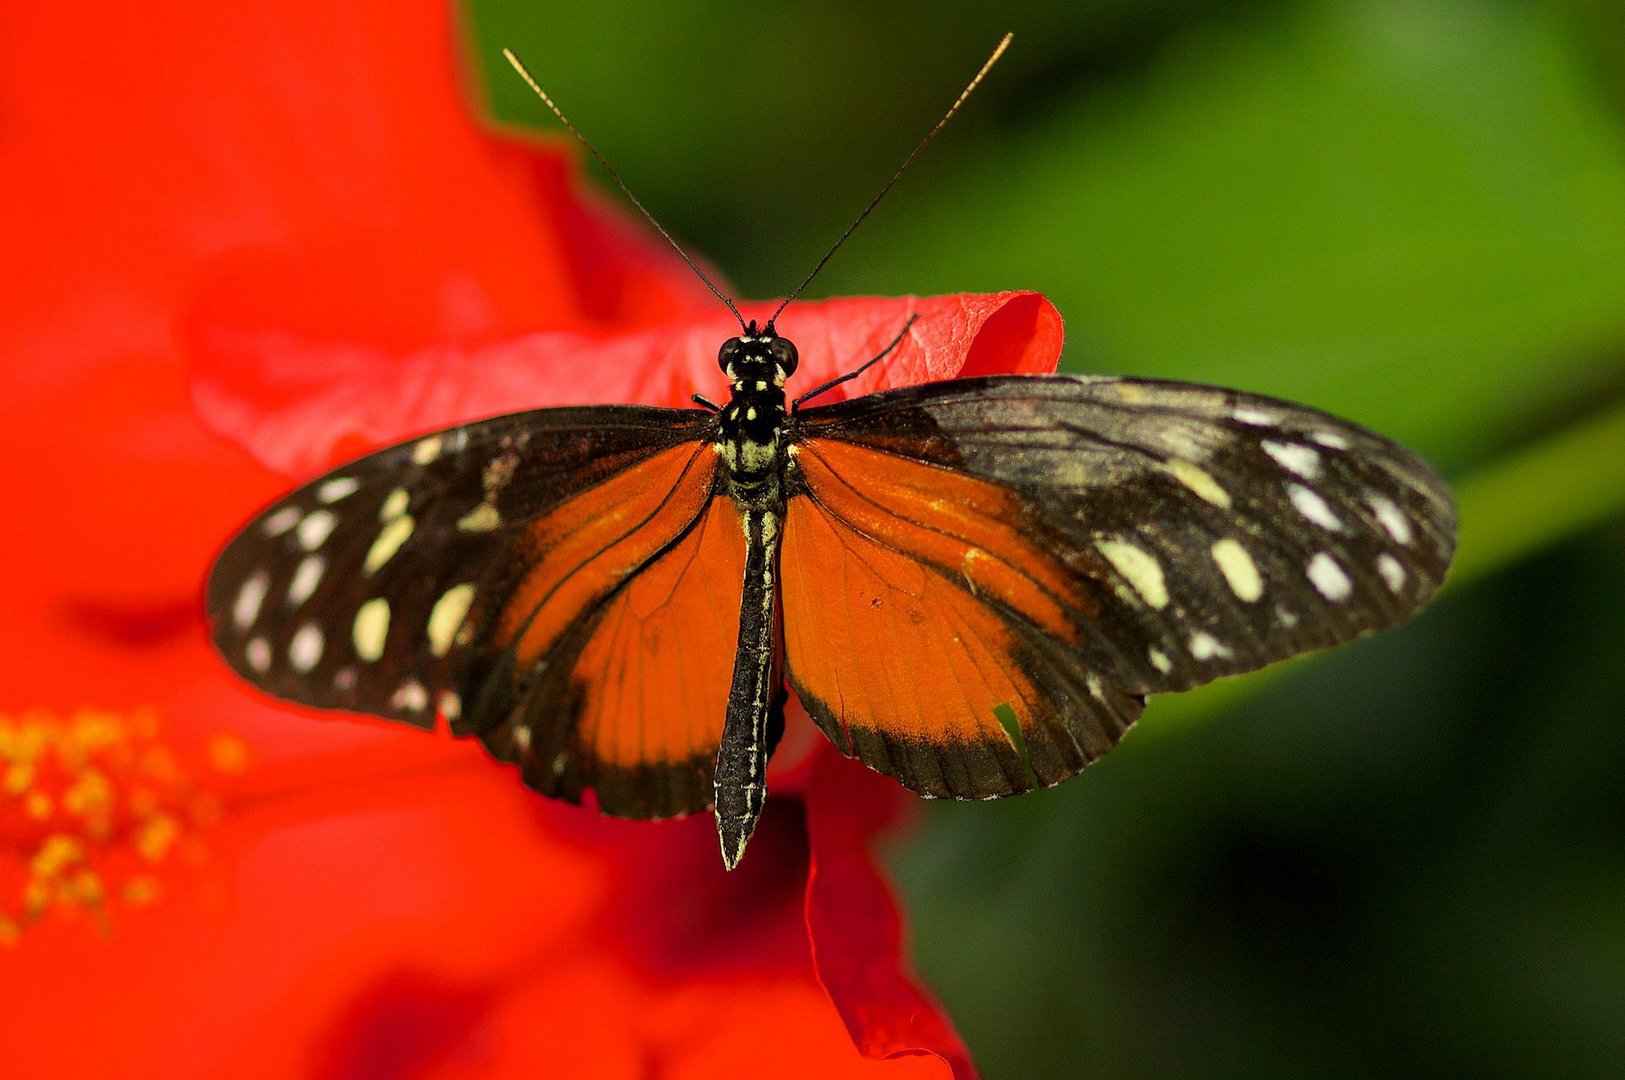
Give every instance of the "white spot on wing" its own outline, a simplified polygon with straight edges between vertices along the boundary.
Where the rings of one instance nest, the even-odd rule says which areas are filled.
[[[438,698],[438,704],[440,713],[445,716],[448,722],[454,722],[460,719],[462,703],[460,695],[452,691],[443,691]]]
[[[1217,541],[1212,545],[1211,554],[1232,592],[1242,601],[1250,603],[1257,601],[1262,595],[1263,583],[1255,562],[1237,540],[1226,538]]]
[[[1348,598],[1352,592],[1352,583],[1344,570],[1329,553],[1321,552],[1312,558],[1306,568],[1307,577],[1315,587],[1328,601],[1339,602]]]
[[[1153,646],[1148,648],[1148,657],[1153,666],[1161,673],[1166,674],[1172,670],[1172,664],[1168,657],[1159,649]]]
[[[1153,555],[1126,541],[1105,540],[1097,542],[1097,547],[1147,605],[1159,610],[1167,605],[1169,598],[1162,568]]]
[[[410,514],[392,518],[381,530],[364,559],[363,567],[366,572],[373,573],[389,561],[411,535],[414,528],[414,521]]]
[[[356,686],[358,679],[356,670],[352,667],[344,667],[335,672],[333,681],[335,688],[342,692],[347,692]]]
[[[1253,426],[1274,426],[1276,421],[1272,414],[1252,408],[1242,407],[1235,409],[1232,413],[1233,418],[1241,423]]]
[[[1385,553],[1379,556],[1376,565],[1378,572],[1390,589],[1396,593],[1401,591],[1405,583],[1407,575],[1404,566],[1390,554]]]
[[[269,670],[272,659],[272,650],[266,639],[262,637],[256,637],[247,642],[245,653],[247,662],[251,669],[262,674]]]
[[[1307,519],[1317,525],[1330,531],[1339,531],[1343,524],[1320,495],[1303,485],[1294,484],[1289,486],[1289,497],[1294,508]]]
[[[432,654],[437,657],[444,657],[449,651],[470,607],[475,591],[474,583],[465,582],[449,589],[439,598],[431,612],[427,625],[427,633]]]
[[[314,669],[320,661],[324,645],[324,639],[320,628],[313,623],[307,623],[298,630],[289,642],[288,651],[289,661],[294,670],[302,674],[307,673]]]
[[[410,494],[403,488],[394,488],[386,498],[380,508],[379,515],[379,520],[386,523],[404,514],[410,504]]]
[[[1281,467],[1305,479],[1314,480],[1319,477],[1321,466],[1320,453],[1309,447],[1297,444],[1283,443],[1266,440],[1259,444],[1269,456]]]
[[[1191,654],[1196,660],[1228,659],[1233,656],[1232,650],[1210,634],[1199,631],[1191,636],[1189,645]]]
[[[1334,432],[1327,431],[1311,432],[1309,438],[1323,446],[1335,449],[1346,450],[1350,448],[1351,444],[1347,438]]]
[[[297,534],[300,545],[307,551],[313,551],[323,545],[337,524],[336,516],[328,510],[316,510],[305,516],[297,527]]]
[[[428,706],[429,700],[427,689],[415,679],[409,679],[400,685],[390,699],[390,706],[398,711],[420,712]]]
[[[1381,496],[1373,495],[1368,500],[1379,523],[1398,544],[1409,545],[1414,538],[1414,532],[1410,521],[1391,500]]]
[[[438,435],[432,435],[418,441],[413,448],[411,458],[414,464],[423,466],[433,463],[440,456],[443,446],[443,438]]]
[[[1231,505],[1231,497],[1210,474],[1189,461],[1177,459],[1168,462],[1167,468],[1182,485],[1210,503],[1223,509],[1228,509]]]
[[[496,507],[487,502],[482,502],[462,517],[457,524],[458,529],[465,532],[485,532],[494,530],[501,525],[500,515]]]
[[[269,585],[269,574],[263,569],[255,572],[246,579],[240,588],[233,604],[232,615],[235,625],[241,630],[246,630],[254,623],[258,616]]]
[[[263,519],[262,526],[263,531],[270,537],[277,537],[287,532],[297,523],[303,515],[301,510],[294,506],[285,506],[270,513]]]
[[[352,628],[352,638],[358,657],[369,662],[377,661],[383,654],[390,624],[390,608],[387,598],[374,597],[363,604],[358,610]]]
[[[331,504],[341,500],[352,494],[360,488],[361,484],[360,480],[354,477],[339,477],[327,481],[318,488],[317,493],[318,500],[325,504]]]
[[[325,572],[326,561],[322,555],[313,554],[305,557],[298,566],[287,590],[286,600],[291,605],[300,605],[311,597]]]

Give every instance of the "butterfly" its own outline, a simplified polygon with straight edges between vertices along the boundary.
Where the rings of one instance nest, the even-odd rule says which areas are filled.
[[[800,359],[775,317],[723,341],[717,358],[730,397],[688,409],[618,406],[546,408],[459,425],[359,458],[295,490],[248,523],[216,560],[206,598],[215,646],[235,672],[270,694],[312,707],[366,713],[477,738],[536,791],[623,818],[663,819],[714,809],[724,865],[737,865],[764,805],[767,772],[791,690],[835,748],[924,796],[985,800],[1061,783],[1107,752],[1139,716],[1148,695],[1182,690],[1404,622],[1438,589],[1454,551],[1455,514],[1447,486],[1420,457],[1375,433],[1306,406],[1192,383],[1094,376],[988,376],[900,388],[827,404],[807,404],[885,357],[909,332],[850,373],[792,399],[786,392]]]

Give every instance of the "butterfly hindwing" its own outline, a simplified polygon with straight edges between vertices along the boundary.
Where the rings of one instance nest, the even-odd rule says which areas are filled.
[[[646,560],[588,616],[562,625],[557,639],[546,643],[543,663],[519,659],[532,672],[513,707],[481,737],[499,758],[518,762],[527,784],[546,794],[579,803],[585,790],[594,790],[600,811],[625,818],[667,818],[695,812],[711,805],[713,768],[721,739],[738,634],[746,541],[732,499],[710,493],[708,479],[703,494],[692,482],[676,488],[668,508],[696,494],[701,508],[655,556]],[[643,527],[639,542],[650,543],[668,530],[652,522]],[[664,519],[676,523],[689,514],[685,505]],[[628,566],[628,559],[612,558],[611,566]],[[705,450],[703,460],[708,467],[715,455]],[[609,568],[588,566],[589,575]]]
[[[212,571],[206,599],[217,647],[239,674],[274,694],[306,705],[371,713],[426,727],[443,714],[461,734],[496,731],[523,697],[532,670],[569,631],[588,623],[619,584],[688,530],[709,498],[715,466],[704,441],[710,418],[697,411],[626,407],[543,409],[457,427],[371,454],[313,481],[266,510],[231,541]],[[638,506],[660,507],[661,513],[637,516]]]
[[[994,796],[1064,779],[1109,747],[1137,714],[1141,695],[1186,688],[1400,622],[1439,585],[1453,548],[1454,512],[1444,485],[1426,464],[1396,444],[1315,409],[1181,382],[1063,377],[993,377],[903,389],[801,412],[784,552],[788,675],[815,717],[841,748],[927,794]],[[880,665],[866,652],[824,648],[797,623],[901,645],[909,666]],[[821,594],[838,611],[814,610],[814,574],[846,582]],[[962,700],[976,706],[967,719],[941,709]],[[980,764],[952,773],[967,756]]]

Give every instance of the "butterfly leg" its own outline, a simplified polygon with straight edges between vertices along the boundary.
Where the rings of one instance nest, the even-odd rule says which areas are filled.
[[[739,641],[723,732],[714,773],[715,814],[724,863],[730,871],[738,864],[763,808],[766,793],[765,774],[768,758],[782,728],[785,693],[777,653],[778,601],[777,568],[782,506],[747,506],[742,510],[747,542]]]

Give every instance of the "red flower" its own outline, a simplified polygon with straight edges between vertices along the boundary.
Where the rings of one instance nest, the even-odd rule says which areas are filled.
[[[580,192],[568,157],[497,144],[472,128],[455,93],[446,14],[435,6],[370,3],[332,8],[287,6],[100,13],[94,24],[44,7],[12,11],[0,41],[1,132],[13,198],[0,207],[0,225],[15,244],[1,317],[10,403],[0,434],[8,591],[0,612],[0,930],[0,1008],[9,1019],[8,1066],[21,1075],[698,1075],[759,1061],[763,1071],[850,1074],[866,1056],[937,1055],[868,1065],[875,1071],[972,1072],[953,1030],[905,974],[896,908],[866,846],[905,798],[892,783],[819,749],[802,800],[782,781],[741,870],[722,872],[709,819],[655,826],[607,821],[537,798],[475,748],[360,720],[330,723],[268,703],[232,681],[204,644],[196,594],[209,558],[228,531],[287,479],[211,437],[191,405],[265,464],[295,475],[406,433],[504,409],[583,400],[677,403],[717,385],[714,351],[732,323],[698,283],[651,239]],[[916,310],[923,318],[900,352],[861,380],[859,390],[976,370],[1052,369],[1060,321],[1040,297],[1009,295],[796,305],[780,323],[801,347],[806,387],[871,354]]]

